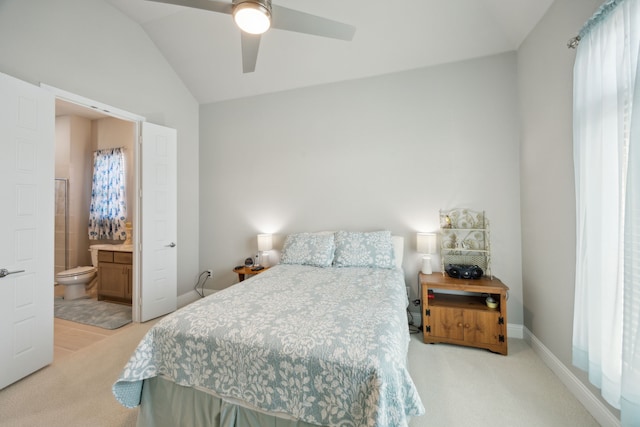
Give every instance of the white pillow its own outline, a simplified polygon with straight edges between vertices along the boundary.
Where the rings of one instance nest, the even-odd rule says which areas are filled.
[[[401,269],[403,260],[404,242],[404,238],[400,236],[392,236],[392,241],[394,250],[395,260],[396,267]]]

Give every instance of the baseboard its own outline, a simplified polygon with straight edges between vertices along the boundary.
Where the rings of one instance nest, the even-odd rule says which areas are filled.
[[[524,338],[524,334],[523,332],[524,326],[520,324],[514,324],[508,323],[507,326],[507,337],[509,338],[513,338],[522,339]]]
[[[596,420],[602,427],[620,427],[620,420],[608,410],[608,409],[567,367],[538,339],[526,328],[524,328],[525,338],[530,344],[532,348],[544,362]]]
[[[179,295],[177,298],[177,308],[181,308],[196,301],[203,297],[199,293],[194,290],[192,290],[184,294]],[[204,292],[205,297],[217,292],[217,290],[207,289],[205,287]]]

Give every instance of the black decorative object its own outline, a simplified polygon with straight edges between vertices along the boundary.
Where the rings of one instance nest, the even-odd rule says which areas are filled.
[[[484,273],[482,269],[477,265],[468,265],[448,264],[445,270],[449,276],[453,278],[470,279],[478,279],[482,278]]]

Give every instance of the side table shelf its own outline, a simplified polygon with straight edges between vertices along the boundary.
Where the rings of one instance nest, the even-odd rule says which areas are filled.
[[[449,343],[487,349],[507,356],[508,351],[507,332],[507,292],[509,288],[498,279],[485,277],[478,280],[468,280],[451,278],[440,273],[427,274],[419,273],[419,279],[421,288],[423,305],[422,313],[423,339],[424,343]],[[497,303],[497,308],[489,308],[485,301],[490,294]]]
[[[238,267],[233,270],[238,276],[239,283],[240,282],[245,280],[245,276],[256,275],[261,273],[269,269],[271,267],[264,267],[263,269],[259,270],[252,270],[252,267],[246,266],[240,266],[238,269]]]

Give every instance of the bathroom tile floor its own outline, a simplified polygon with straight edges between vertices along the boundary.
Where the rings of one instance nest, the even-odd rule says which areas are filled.
[[[54,316],[54,362],[72,354],[105,338],[118,333],[132,325],[131,323],[115,330],[110,330],[56,318]],[[61,296],[64,292],[62,286],[55,286],[55,296]]]

